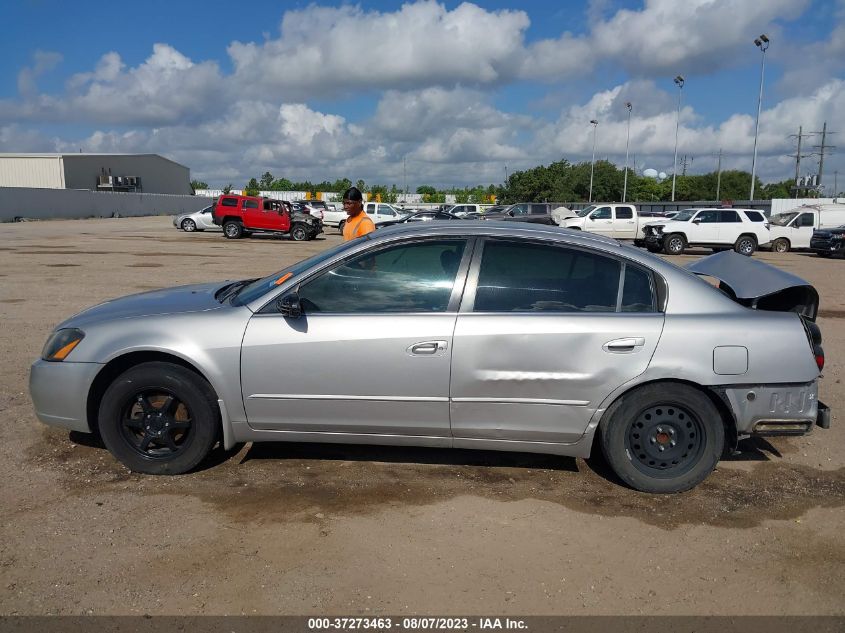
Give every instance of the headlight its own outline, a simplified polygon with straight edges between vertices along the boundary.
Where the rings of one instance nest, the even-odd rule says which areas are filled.
[[[46,361],[57,362],[63,361],[85,336],[84,332],[78,329],[72,328],[58,330],[51,335],[44,347],[42,351],[42,359]]]
[[[845,239],[845,234],[832,234],[830,239],[832,240],[830,241],[838,241],[843,240],[844,237]]]

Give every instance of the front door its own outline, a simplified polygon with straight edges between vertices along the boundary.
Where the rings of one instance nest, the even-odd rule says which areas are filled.
[[[297,319],[286,318],[275,310],[275,303],[254,316],[247,327],[242,348],[242,380],[244,401],[249,424],[256,429],[313,432],[449,437],[449,380],[456,312],[468,263],[467,242],[463,239],[432,239],[392,245],[357,255],[302,283],[298,293],[304,315]]]
[[[693,219],[688,229],[687,241],[691,243],[718,243],[720,236],[720,224],[721,218],[719,210],[701,210]]]
[[[602,235],[609,237],[613,237],[613,219],[611,207],[607,206],[603,206],[596,209],[590,213],[584,227],[585,231]]]
[[[589,250],[511,239],[486,241],[482,253],[476,253],[478,273],[469,279],[455,331],[451,389],[453,434],[454,438],[569,443],[579,440],[600,403],[617,387],[646,370],[663,328],[663,314],[657,311],[652,273],[634,264]]]

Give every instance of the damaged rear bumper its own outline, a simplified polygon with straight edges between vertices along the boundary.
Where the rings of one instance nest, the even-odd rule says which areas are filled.
[[[788,436],[803,435],[810,432],[815,425],[826,429],[830,427],[830,408],[818,401],[818,382],[814,381],[809,383],[768,385],[749,385],[724,387],[721,391],[734,414],[738,436]]]

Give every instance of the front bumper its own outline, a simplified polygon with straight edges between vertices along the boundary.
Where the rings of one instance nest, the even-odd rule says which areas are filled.
[[[741,436],[764,436],[803,435],[810,432],[814,426],[830,428],[830,409],[818,400],[818,381],[808,383],[795,383],[775,385],[750,385],[725,387],[721,390],[733,412],[736,420],[737,433]]]
[[[817,239],[812,239],[810,243],[810,249],[817,253],[841,253],[845,248],[845,240]]]
[[[87,433],[91,432],[87,414],[87,401],[91,384],[104,365],[93,363],[50,362],[39,359],[31,367],[29,384],[30,392],[36,415],[42,423]]]

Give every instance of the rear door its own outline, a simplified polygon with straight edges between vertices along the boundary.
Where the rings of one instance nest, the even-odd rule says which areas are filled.
[[[272,228],[272,223],[268,218],[259,198],[250,197],[241,199],[241,206],[243,213],[243,220],[246,228],[264,229],[268,229]]]
[[[750,226],[750,220],[748,223],[744,222],[737,211],[732,209],[725,209],[718,212],[719,216],[718,241],[724,244],[734,244],[741,234],[750,232],[756,235],[755,226]],[[766,239],[760,240],[758,234],[758,240],[761,244],[769,241]]]
[[[455,331],[451,375],[452,434],[457,439],[507,440],[570,443],[580,439],[599,404],[617,387],[646,370],[661,333],[664,315],[657,311],[652,273],[636,264],[592,250],[553,243],[508,238],[488,239],[475,251]]]
[[[613,219],[613,237],[620,239],[634,239],[637,235],[637,220],[633,207],[627,206],[616,206],[613,210],[614,214]]]

